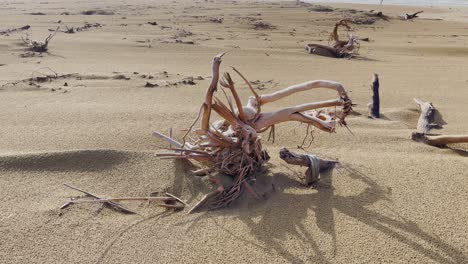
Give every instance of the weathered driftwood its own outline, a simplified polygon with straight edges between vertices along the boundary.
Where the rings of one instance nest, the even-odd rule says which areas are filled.
[[[329,37],[328,44],[329,44],[329,46],[332,41],[333,43],[332,47],[336,49],[344,47],[348,42],[348,40],[341,40],[339,39],[338,28],[340,27],[344,27],[348,30],[352,29],[351,28],[348,24],[348,22],[351,22],[347,19],[343,19],[335,23],[335,25],[332,32]]]
[[[417,132],[412,132],[412,139],[419,142],[434,146],[442,147],[448,144],[459,143],[468,143],[468,135],[444,135],[430,134],[431,129],[436,128],[441,128],[441,124],[435,123],[435,116],[438,111],[433,105],[432,103],[423,101],[417,98],[414,98],[414,101],[419,105],[421,110],[421,114],[418,120],[417,128]]]
[[[369,117],[376,118],[380,118],[380,107],[379,88],[379,79],[378,74],[374,73],[373,78],[372,86],[371,86],[373,94],[372,99],[372,103],[368,103],[369,113]]]
[[[28,47],[31,51],[38,52],[46,52],[48,49],[48,45],[51,40],[55,35],[59,29],[59,27],[58,26],[54,33],[50,34],[49,35],[44,41],[31,40],[27,34],[25,40],[23,37],[22,40],[23,42],[28,45]]]
[[[200,110],[201,122],[201,129],[192,129],[198,119],[192,124],[187,133],[195,132],[199,138],[192,143],[185,142],[185,135],[183,143],[157,132],[153,134],[168,142],[175,147],[167,149],[165,153],[158,153],[157,156],[164,158],[195,160],[201,164],[201,169],[195,172],[199,176],[208,173],[217,172],[232,177],[232,183],[228,186],[220,185],[216,187],[214,191],[206,195],[190,212],[205,206],[211,209],[219,208],[230,204],[241,195],[244,190],[253,192],[251,186],[255,181],[255,171],[269,160],[269,156],[262,148],[260,134],[280,123],[291,121],[297,121],[312,125],[326,132],[334,132],[336,123],[346,126],[345,118],[352,109],[352,104],[344,87],[339,83],[333,81],[323,80],[310,81],[288,87],[270,94],[259,95],[243,75],[233,67],[233,69],[245,82],[253,94],[248,100],[247,104],[243,105],[229,73],[224,73],[223,78],[219,81],[219,70],[223,53],[214,57],[212,65],[213,77]],[[296,93],[306,91],[320,87],[332,89],[338,93],[339,98],[330,100],[307,103],[268,112],[262,112],[262,106],[279,100]],[[218,82],[232,97],[228,97],[226,92],[222,90],[228,100],[226,104],[214,95],[218,88]],[[321,111],[313,112],[314,109],[341,106],[341,112],[330,114]],[[214,110],[223,119],[211,123],[211,114]]]
[[[335,160],[331,160],[323,159],[317,157],[311,154],[307,155],[294,153],[285,148],[280,150],[280,158],[284,160],[285,162],[289,164],[303,166],[308,168],[305,173],[305,177],[303,183],[304,185],[309,186],[313,186],[318,183],[319,179],[319,175],[321,171],[325,171],[330,169],[334,167],[339,161]]]
[[[337,58],[350,58],[356,55],[358,52],[360,45],[356,36],[350,35],[346,45],[345,45],[340,48],[336,48],[319,44],[307,44],[306,49],[309,54],[313,54],[323,56]]]
[[[423,11],[420,11],[416,12],[412,14],[406,14],[401,16],[402,19],[405,20],[411,20],[418,17],[418,14],[425,12]]]
[[[414,100],[419,106],[421,110],[421,114],[418,120],[417,127],[417,131],[424,134],[428,134],[432,128],[435,128],[440,127],[439,125],[434,123],[434,117],[437,110],[436,109],[431,102],[427,102],[420,100],[422,99],[414,98]]]
[[[338,27],[344,27],[349,30],[351,28],[347,23],[351,21],[347,19],[342,19],[336,23],[330,35],[329,40],[329,45],[331,41],[333,44],[329,46],[319,44],[307,44],[306,49],[309,54],[313,54],[322,56],[338,58],[349,58],[357,54],[360,46],[359,42],[357,37],[353,36],[352,34],[348,36],[348,40],[339,40]]]
[[[412,139],[416,141],[424,143],[430,145],[439,147],[443,147],[447,145],[447,144],[462,143],[468,143],[468,135],[434,135],[421,133],[417,132],[413,132],[412,135]]]

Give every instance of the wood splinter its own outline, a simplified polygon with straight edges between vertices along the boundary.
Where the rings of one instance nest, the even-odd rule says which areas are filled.
[[[328,170],[334,167],[340,161],[334,160],[328,160],[319,158],[314,155],[310,155],[300,154],[294,153],[285,148],[280,150],[280,158],[284,160],[287,164],[297,165],[301,166],[308,167],[307,171],[305,173],[305,178],[302,183],[307,186],[315,186],[319,181],[319,176],[320,172]]]

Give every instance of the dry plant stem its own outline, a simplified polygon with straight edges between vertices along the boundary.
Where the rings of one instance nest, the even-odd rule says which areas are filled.
[[[183,144],[180,143],[170,137],[167,136],[159,132],[155,131],[154,133],[153,131],[153,135],[158,137],[164,140],[169,143],[169,144],[174,145],[179,148],[183,148]]]
[[[106,198],[90,200],[73,200],[69,202],[76,204],[81,203],[105,203],[109,202],[128,201],[175,201],[177,200],[171,197],[122,197],[120,198]]]
[[[111,201],[107,202],[104,203],[112,207],[110,208],[115,208],[125,213],[132,214],[137,214],[136,212],[126,208],[119,204]],[[65,186],[75,190],[83,193],[94,198],[98,199],[102,199],[102,198],[89,192],[82,190],[76,187],[72,186],[68,184],[64,184]],[[67,207],[72,204],[73,204],[73,201],[72,201],[65,204],[60,208],[63,209]]]
[[[186,206],[188,206],[188,205],[185,201],[170,193],[166,192],[165,194],[170,197],[173,198],[179,202]]]

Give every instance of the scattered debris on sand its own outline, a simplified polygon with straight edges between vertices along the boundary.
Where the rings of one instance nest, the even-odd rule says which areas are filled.
[[[110,208],[126,214],[137,214],[137,212],[127,208],[117,202],[124,201],[138,201],[159,202],[163,202],[156,205],[163,207],[167,209],[178,210],[184,209],[187,203],[179,198],[169,193],[165,193],[165,195],[160,197],[149,196],[147,197],[131,197],[111,198],[107,198],[101,197],[68,184],[63,184],[67,187],[82,193],[85,194],[85,197],[90,197],[91,199],[82,197],[85,199],[72,198],[66,203],[59,208],[64,209],[74,204],[93,203],[99,203],[107,206]]]
[[[267,30],[276,29],[276,27],[271,24],[271,23],[263,21],[257,21],[253,23],[253,28],[256,30]]]
[[[87,11],[83,11],[79,14],[86,15],[114,15],[114,12],[113,11],[101,10],[85,10]]]
[[[7,36],[11,33],[18,32],[26,30],[29,30],[31,26],[27,25],[19,28],[8,29],[3,31],[0,31],[0,35],[7,35]]]
[[[319,12],[331,12],[335,11],[335,9],[329,6],[319,5],[313,5],[307,9],[310,11]]]
[[[145,86],[143,87],[151,88],[155,87],[159,87],[159,85],[155,83],[146,82]]]
[[[209,23],[210,22],[217,23],[222,23],[224,22],[224,18],[220,17],[212,17],[208,18]]]
[[[188,44],[193,45],[196,43],[193,41],[185,41],[176,39],[175,42],[175,43],[182,44]]]
[[[44,41],[32,40],[29,38],[28,34],[26,34],[26,38],[22,38],[22,41],[27,45],[29,50],[35,52],[40,52],[38,53],[46,52],[48,49],[48,45],[49,43],[56,34],[60,27],[57,27],[54,33],[50,34],[49,35]]]

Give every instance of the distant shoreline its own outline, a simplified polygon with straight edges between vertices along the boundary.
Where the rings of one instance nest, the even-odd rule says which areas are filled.
[[[383,0],[383,5],[411,6],[432,7],[468,7],[468,1],[463,2],[459,0]],[[303,2],[316,3],[328,4],[337,3],[363,4],[375,5],[379,5],[380,0],[322,0],[318,1],[312,0],[302,0]]]

